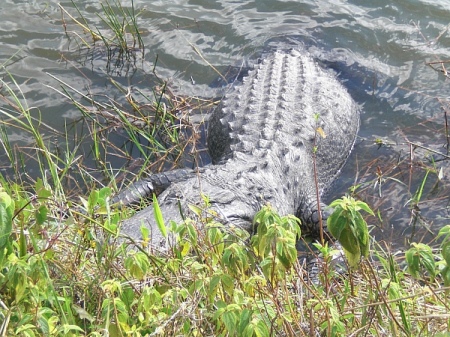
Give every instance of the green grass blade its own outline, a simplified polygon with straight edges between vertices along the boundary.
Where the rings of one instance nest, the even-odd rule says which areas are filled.
[[[159,206],[157,198],[155,194],[153,194],[153,202],[154,214],[157,225],[160,231],[165,238],[167,238],[167,231],[166,227],[164,223],[163,217]]]

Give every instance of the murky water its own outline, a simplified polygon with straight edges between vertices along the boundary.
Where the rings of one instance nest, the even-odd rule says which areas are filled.
[[[435,71],[426,63],[450,60],[450,35],[449,31],[450,3],[446,0],[377,0],[368,1],[354,0],[277,1],[271,0],[245,1],[178,0],[170,1],[135,1],[134,6],[140,13],[138,22],[146,48],[145,56],[136,69],[118,68],[108,72],[105,56],[100,54],[86,59],[75,38],[76,25],[67,25],[68,35],[64,32],[62,15],[56,1],[4,0],[0,4],[0,63],[6,68],[0,71],[4,79],[8,70],[20,85],[30,107],[38,107],[43,122],[50,127],[63,132],[67,124],[79,117],[79,112],[51,87],[59,89],[59,84],[49,74],[54,75],[82,92],[116,94],[109,77],[126,86],[133,85],[146,91],[156,58],[158,75],[169,80],[174,89],[183,94],[210,97],[218,95],[217,71],[224,72],[231,66],[253,63],[264,50],[279,43],[300,44],[325,66],[335,69],[340,79],[363,108],[360,136],[348,164],[330,194],[330,198],[342,195],[353,183],[362,184],[358,192],[381,216],[384,222],[374,221],[385,237],[408,238],[420,228],[414,240],[420,239],[425,224],[434,231],[448,222],[447,206],[450,171],[447,161],[429,162],[430,154],[446,153],[445,116],[450,98],[450,90],[444,64],[434,63]],[[91,24],[99,24],[100,1],[76,0],[76,4]],[[428,167],[441,171],[440,178],[434,173],[429,173],[417,208],[411,208],[414,193],[419,190]],[[22,145],[29,142],[28,134],[20,130],[8,128],[10,140]],[[0,151],[0,169],[7,173],[10,165]],[[78,17],[71,1],[63,1],[62,6]],[[47,127],[42,132],[54,137]],[[129,6],[131,1],[122,1],[123,6]],[[381,147],[374,144],[377,139],[381,141]],[[435,160],[441,160],[442,156],[435,155]],[[64,16],[66,23],[71,21]]]

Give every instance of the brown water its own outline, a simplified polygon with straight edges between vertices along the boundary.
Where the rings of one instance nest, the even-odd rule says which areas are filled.
[[[300,44],[327,67],[335,69],[344,84],[363,107],[360,137],[341,178],[332,189],[330,198],[340,196],[354,183],[361,184],[359,195],[381,214],[383,222],[372,219],[372,223],[383,229],[377,233],[400,243],[415,234],[414,240],[419,240],[426,224],[434,231],[448,223],[448,203],[449,167],[447,161],[429,162],[430,150],[446,154],[445,113],[450,94],[448,80],[444,72],[431,69],[426,63],[439,60],[450,60],[450,34],[447,29],[449,24],[450,1],[376,0],[369,1],[354,0],[276,1],[272,0],[240,1],[181,0],[177,1],[134,1],[135,10],[141,11],[138,22],[146,48],[144,59],[138,61],[136,68],[109,68],[104,54],[89,55],[80,49],[74,34],[76,27],[70,24],[65,35],[61,13],[56,1],[4,0],[0,3],[0,62],[5,68],[0,71],[4,79],[8,70],[20,85],[29,106],[39,108],[41,121],[60,132],[80,117],[79,112],[51,87],[59,89],[59,84],[49,74],[54,75],[84,93],[107,94],[113,98],[117,94],[109,79],[113,78],[123,85],[148,90],[154,62],[158,56],[157,70],[159,75],[169,80],[175,90],[187,95],[213,97],[219,94],[217,74],[210,65],[223,72],[231,66],[250,64],[269,46],[280,42]],[[101,24],[96,13],[101,12],[100,1],[76,1],[77,5],[91,24]],[[427,167],[433,167],[443,172],[440,180],[434,172],[429,174],[420,202],[413,217],[409,201],[419,188]],[[9,127],[7,132],[12,143],[23,145],[30,143],[29,134]],[[0,148],[0,173],[9,174],[11,165]],[[63,1],[62,5],[75,16],[75,11],[70,1]],[[45,127],[40,131],[51,139],[56,136]],[[426,147],[416,149],[410,157],[411,143]],[[31,175],[38,173],[31,163],[26,167]],[[376,139],[383,140],[383,147],[373,145]],[[111,165],[117,168],[124,163],[111,161]],[[122,1],[123,6],[130,6],[131,1]],[[201,52],[202,57],[194,50],[193,45]]]

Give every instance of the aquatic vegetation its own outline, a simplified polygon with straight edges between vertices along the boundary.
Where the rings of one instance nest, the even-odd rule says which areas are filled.
[[[116,67],[125,61],[130,62],[135,61],[136,52],[139,51],[143,54],[145,49],[143,41],[139,31],[137,19],[140,14],[135,12],[134,1],[131,1],[131,7],[122,6],[121,2],[117,0],[113,0],[111,4],[109,1],[102,1],[101,7],[103,11],[97,14],[103,24],[102,26],[92,26],[84,16],[73,0],[71,2],[80,18],[75,18],[65,7],[60,4],[59,5],[63,18],[64,25],[67,35],[74,35],[83,46],[89,49],[94,48],[94,42],[101,41],[107,52],[108,63],[114,63]],[[68,31],[67,28],[68,24],[65,19],[65,15],[69,17],[71,21],[77,25],[84,32]],[[88,34],[92,38],[92,43],[82,35]]]

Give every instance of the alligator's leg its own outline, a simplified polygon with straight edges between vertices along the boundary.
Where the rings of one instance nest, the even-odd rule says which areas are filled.
[[[165,190],[173,183],[183,181],[192,177],[196,174],[196,171],[189,169],[178,169],[176,170],[153,174],[134,183],[118,193],[112,200],[112,204],[119,204],[127,206],[133,204],[139,203],[142,199],[150,197],[154,193],[158,194]]]
[[[320,227],[322,224],[323,233],[325,241],[329,241],[332,237],[328,231],[327,224],[327,220],[331,213],[329,208],[325,203],[320,203],[320,208],[319,208],[316,200],[311,201],[306,199],[304,199],[301,203],[297,211],[297,217],[301,220],[302,224],[302,228],[304,232],[314,238],[320,239]]]
[[[315,241],[320,241],[320,227],[322,224],[323,236],[324,241],[333,243],[333,248],[337,251],[331,259],[329,267],[333,269],[336,274],[344,274],[347,270],[347,266],[342,248],[339,242],[336,241],[328,230],[327,224],[327,220],[331,213],[330,209],[325,203],[320,203],[320,211],[316,200],[307,202],[306,198],[301,204],[296,215],[301,219],[303,231],[306,231],[306,235]],[[320,282],[319,275],[321,274],[324,262],[323,257],[316,252],[314,253],[307,254],[307,275],[312,284],[319,284]],[[297,249],[305,249],[303,244],[299,241]],[[321,219],[319,218],[319,214],[321,215]]]

